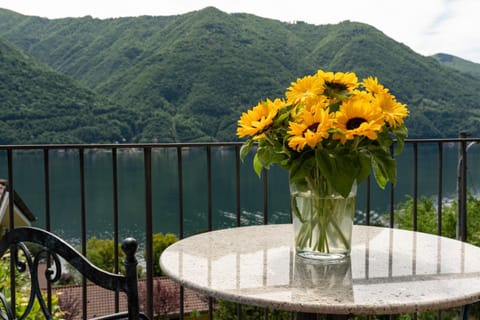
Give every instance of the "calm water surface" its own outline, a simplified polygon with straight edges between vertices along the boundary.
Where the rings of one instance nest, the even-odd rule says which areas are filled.
[[[51,214],[52,230],[73,241],[79,239],[81,232],[81,210],[79,156],[76,152],[51,151],[50,156]],[[110,237],[113,231],[113,188],[112,155],[106,151],[85,152],[85,185],[87,238],[93,236],[102,238]],[[145,201],[143,155],[142,151],[118,150],[118,185],[119,225],[120,239],[130,234],[142,240],[145,226]],[[152,150],[153,216],[154,232],[170,232],[178,234],[180,229],[178,214],[179,208],[176,148]],[[208,229],[207,163],[204,150],[187,149],[183,151],[183,203],[185,236]],[[236,226],[235,189],[235,153],[233,148],[212,148],[212,203],[213,229]],[[45,196],[42,152],[14,152],[14,178],[16,190],[38,219],[33,225],[45,227]],[[263,223],[263,196],[262,181],[254,174],[249,158],[241,167],[241,220],[243,225]],[[277,167],[268,172],[268,214],[270,223],[290,222],[288,180],[287,173]],[[438,160],[437,147],[420,148],[418,158],[418,194],[430,196],[438,194]],[[409,146],[398,159],[398,181],[395,187],[395,202],[406,201],[406,195],[413,194],[413,151]],[[443,165],[443,197],[451,199],[456,199],[457,149],[453,146],[444,148]],[[468,153],[468,186],[473,193],[480,193],[480,146],[473,146]],[[388,212],[389,189],[380,190],[372,179],[372,210],[379,215]],[[365,206],[365,184],[359,186],[357,201],[357,218],[361,219]],[[7,177],[6,156],[3,152],[0,156],[0,177]]]

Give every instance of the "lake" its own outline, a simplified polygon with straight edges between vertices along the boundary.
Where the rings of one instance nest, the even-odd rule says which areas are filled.
[[[81,210],[79,156],[77,152],[51,151],[49,155],[50,161],[50,198],[52,229],[67,239],[77,242],[81,233]],[[85,194],[87,237],[110,238],[113,231],[113,179],[111,153],[104,151],[85,152]],[[143,152],[130,150],[118,150],[118,179],[119,233],[120,239],[130,234],[140,239],[144,236],[145,220],[145,203]],[[152,150],[153,231],[179,233],[179,211],[177,165],[177,153],[175,147]],[[207,214],[208,210],[207,165],[204,149],[190,148],[182,151],[183,167],[183,203],[185,236],[208,229]],[[235,153],[232,147],[212,148],[212,221],[214,229],[222,228],[236,225]],[[45,199],[43,165],[43,155],[41,151],[15,151],[14,156],[14,188],[38,219],[34,226],[45,227]],[[258,224],[263,223],[263,184],[252,170],[251,159],[247,159],[241,166],[241,225]],[[287,173],[278,168],[272,168],[268,173],[268,215],[270,224],[290,221],[288,182]],[[418,156],[418,195],[436,196],[438,188],[438,155],[436,146],[420,146]],[[398,179],[395,189],[395,203],[401,202],[413,193],[413,154],[411,145],[407,145],[404,153],[398,157]],[[456,199],[457,159],[457,148],[453,145],[443,147],[443,196],[447,199]],[[473,146],[468,153],[468,187],[475,194],[480,193],[480,146]],[[375,214],[381,215],[389,211],[389,189],[380,190],[372,178],[371,209]],[[357,199],[357,218],[361,219],[365,206],[365,184],[360,184]],[[0,154],[0,175],[7,179],[6,153]]]

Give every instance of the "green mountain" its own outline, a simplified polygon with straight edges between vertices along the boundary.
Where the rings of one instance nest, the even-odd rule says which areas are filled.
[[[35,143],[87,143],[99,141],[107,142],[112,141],[121,141],[131,135],[130,128],[119,120],[122,117],[118,115],[117,107],[102,96],[80,86],[67,76],[38,65],[29,57],[6,42],[0,39],[0,144]]]
[[[440,53],[433,56],[436,59],[443,65],[459,71],[468,74],[472,75],[480,79],[480,64],[469,61],[449,54]]]
[[[261,99],[281,96],[292,80],[320,69],[338,71],[356,71],[360,78],[375,74],[400,100],[408,104],[412,114],[407,121],[411,137],[453,137],[462,129],[480,137],[480,80],[442,65],[436,59],[419,55],[404,45],[394,41],[369,25],[347,21],[339,24],[318,26],[302,23],[290,24],[246,14],[227,14],[214,8],[207,8],[178,16],[121,18],[100,20],[89,17],[52,20],[27,16],[0,9],[0,36],[14,44],[36,60],[73,79],[80,84],[118,104],[118,111],[129,116],[118,120],[131,131],[130,141],[198,141],[235,140],[236,121],[241,113]]]

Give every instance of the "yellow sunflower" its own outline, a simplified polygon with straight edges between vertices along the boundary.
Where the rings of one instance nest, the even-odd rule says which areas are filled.
[[[388,93],[389,89],[384,87],[383,85],[378,82],[378,78],[376,77],[369,77],[365,79],[363,79],[362,84],[363,86],[366,90],[374,95],[382,93]]]
[[[404,119],[409,113],[407,106],[403,104],[396,101],[394,96],[386,92],[382,92],[375,95],[374,102],[382,111],[386,122],[392,127],[394,128],[404,123]]]
[[[336,114],[337,127],[342,133],[334,134],[333,139],[339,139],[344,144],[347,140],[351,140],[355,138],[355,136],[365,136],[372,140],[377,140],[377,132],[381,131],[384,123],[384,118],[381,109],[375,104],[371,102],[371,96],[367,94],[359,94],[347,100],[344,100],[339,110]]]
[[[290,87],[286,91],[287,104],[302,104],[306,103],[310,100],[316,99],[320,95],[324,92],[324,80],[315,76],[306,76],[299,79],[298,78],[296,82],[292,82]]]
[[[272,123],[279,110],[285,106],[285,102],[280,99],[276,99],[272,101],[268,99],[259,103],[254,107],[246,112],[243,113],[238,121],[237,136],[241,138],[247,136],[254,136],[260,134],[268,128]],[[258,135],[256,138],[259,139]]]
[[[294,122],[289,122],[289,129],[288,134],[292,135],[288,140],[289,147],[299,152],[307,145],[314,149],[323,139],[329,138],[329,130],[334,126],[334,119],[328,108],[326,110],[321,103],[317,106],[313,106],[309,109],[303,109],[298,115]]]
[[[343,95],[347,93],[352,93],[354,89],[358,88],[358,79],[355,73],[351,72],[345,72],[347,73],[339,72],[334,73],[332,72],[325,72],[320,69],[317,73],[317,77],[323,79],[325,83],[325,93],[332,97],[336,95]]]
[[[291,110],[291,114],[294,119],[297,115],[305,110],[311,113],[316,112],[314,111],[318,108],[328,109],[332,101],[330,99],[322,95],[321,95],[314,99],[310,100],[305,103],[300,105],[296,107]]]

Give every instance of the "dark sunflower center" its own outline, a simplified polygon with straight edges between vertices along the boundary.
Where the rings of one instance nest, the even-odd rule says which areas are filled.
[[[326,82],[326,86],[332,90],[332,91],[337,92],[342,92],[347,90],[348,88],[345,84],[341,83],[331,82]]]
[[[308,131],[309,130],[313,132],[316,132],[318,127],[318,123],[315,123],[313,124],[308,127]]]
[[[346,128],[349,130],[352,130],[358,128],[363,123],[368,121],[363,118],[357,117],[355,117],[350,119],[349,119],[346,124]]]

